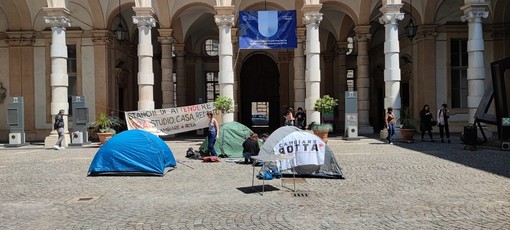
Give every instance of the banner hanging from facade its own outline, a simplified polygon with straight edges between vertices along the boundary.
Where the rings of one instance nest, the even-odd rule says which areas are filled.
[[[289,11],[240,11],[239,16],[238,30],[239,36],[239,43],[240,49],[268,49],[291,48],[297,48],[297,37],[296,32],[297,28],[296,17],[296,10],[291,10]]]
[[[129,130],[136,129],[142,129],[158,135],[175,134],[205,128],[209,126],[209,119],[207,116],[207,111],[213,111],[213,102],[187,106],[172,108],[141,111],[135,111],[125,112],[127,126]]]

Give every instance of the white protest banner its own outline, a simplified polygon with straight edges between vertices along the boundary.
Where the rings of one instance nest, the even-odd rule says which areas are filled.
[[[315,135],[305,132],[293,132],[282,139],[275,145],[273,150],[278,154],[283,154],[287,155],[294,156],[294,166],[307,165],[323,165],[325,157],[325,144],[320,138]],[[280,169],[285,170],[291,168],[288,160],[282,160]]]
[[[199,129],[208,127],[209,123],[209,119],[207,116],[207,111],[213,111],[213,102],[207,103],[173,108],[149,110],[143,111],[133,111],[125,112],[126,121],[128,129],[141,129],[158,134],[175,134]]]

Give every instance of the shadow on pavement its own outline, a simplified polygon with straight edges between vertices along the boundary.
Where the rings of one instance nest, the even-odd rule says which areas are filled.
[[[426,154],[450,161],[505,177],[510,178],[510,151],[501,150],[498,145],[499,141],[491,141],[482,145],[477,148],[471,148],[462,143],[459,137],[452,134],[452,143],[442,143],[436,140],[435,142],[417,140],[413,143],[396,142],[397,146]]]

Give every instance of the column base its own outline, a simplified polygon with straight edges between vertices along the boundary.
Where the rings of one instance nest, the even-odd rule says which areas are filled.
[[[58,139],[58,133],[54,130],[52,131],[51,131],[50,135],[45,138],[45,148],[48,149],[52,149]],[[71,143],[71,139],[68,131],[66,130],[65,132],[64,139],[61,144],[64,147],[68,147],[68,143]]]

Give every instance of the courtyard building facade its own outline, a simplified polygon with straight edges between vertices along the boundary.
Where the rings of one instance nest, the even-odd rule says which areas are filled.
[[[94,120],[98,113],[113,111],[121,116],[124,111],[160,109],[211,102],[219,95],[234,99],[234,111],[223,115],[223,122],[236,121],[253,128],[252,114],[263,114],[268,118],[267,129],[273,130],[284,124],[282,116],[289,107],[305,109],[308,124],[322,121],[322,115],[313,109],[315,100],[326,94],[338,99],[339,104],[334,113],[327,115],[337,131],[346,127],[345,92],[351,88],[357,92],[357,122],[360,133],[374,134],[384,129],[384,108],[393,107],[398,117],[400,109],[408,106],[416,117],[426,103],[436,112],[444,102],[450,106],[450,128],[453,133],[472,121],[491,77],[490,63],[510,56],[510,14],[510,1],[504,0],[295,0],[284,1],[228,0],[88,0],[1,0],[0,5],[0,111],[7,111],[11,97],[23,97],[25,141],[30,142],[45,141],[53,144],[57,134],[52,130],[54,117],[61,108],[65,110],[66,133],[73,132],[73,123],[77,121],[71,109],[73,96],[84,97],[89,120]],[[296,10],[297,48],[240,50],[238,21],[239,11],[278,11]],[[10,130],[9,116],[0,116],[0,142],[8,142]]]

